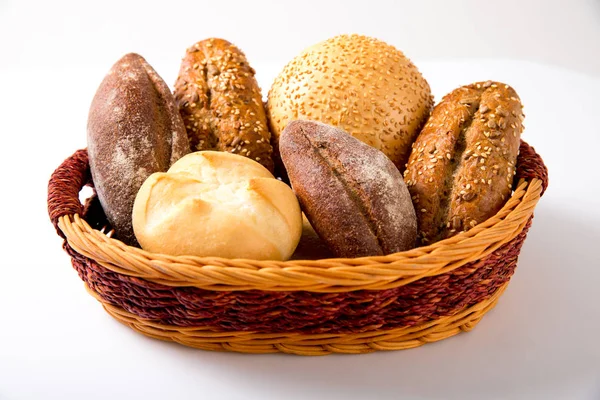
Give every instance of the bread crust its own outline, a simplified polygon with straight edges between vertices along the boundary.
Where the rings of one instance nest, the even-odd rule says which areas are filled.
[[[401,51],[382,41],[365,36],[353,34],[337,36],[309,47],[288,63],[274,81],[268,95],[267,110],[271,130],[277,170],[282,169],[277,154],[279,135],[291,120],[314,120],[337,127],[386,154],[402,173],[411,150],[411,146],[427,119],[434,103],[429,85],[417,68]],[[284,171],[279,174],[285,176]]]
[[[268,127],[260,89],[255,78],[255,71],[250,66],[244,54],[237,47],[223,39],[211,38],[199,42],[188,48],[182,62],[178,78],[175,84],[175,98],[189,137],[192,151],[211,150],[225,151],[248,157],[260,163],[273,173],[272,147],[270,143],[271,136]]]
[[[133,224],[140,243],[145,250],[162,254],[256,259],[261,260],[286,260],[293,254],[302,233],[302,216],[297,199],[289,186],[275,178],[265,167],[245,157],[225,152],[213,151],[202,151],[189,154],[178,161],[165,173],[152,174],[141,187],[135,201],[133,213]]]
[[[522,103],[514,89],[503,83],[487,81],[461,87],[446,95],[434,109],[428,121],[414,144],[404,176],[416,209],[419,226],[419,240],[421,244],[429,244],[467,230],[486,220],[498,212],[510,195],[523,125]]]
[[[388,254],[409,249],[415,246],[416,232],[416,217],[409,193],[398,170],[387,156],[337,128],[313,121],[291,121],[280,136],[280,153],[292,186],[308,219],[318,234],[328,245],[337,257],[356,257]]]
[[[184,126],[169,88],[166,84],[144,58],[131,52],[115,63],[98,88],[91,105],[88,118],[87,133],[88,151],[91,171],[98,197],[109,222],[115,230],[117,238],[130,245],[138,245],[132,228],[131,215],[136,194],[147,177],[155,172],[166,171],[170,165],[189,152],[189,145]]]

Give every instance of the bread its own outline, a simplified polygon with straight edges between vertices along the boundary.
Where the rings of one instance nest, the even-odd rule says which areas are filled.
[[[267,169],[256,162],[241,156],[224,152],[203,151],[189,154],[178,161],[165,173],[155,173],[148,178],[141,188],[135,201],[133,216],[133,223],[136,235],[142,248],[151,252],[176,255],[211,256],[231,258],[244,258],[262,260],[285,260],[291,256],[298,243],[302,230],[302,218],[298,201],[289,186],[275,179]]]
[[[289,122],[297,119],[314,120],[338,127],[387,155],[402,173],[409,155],[412,143],[428,117],[433,103],[429,85],[414,65],[401,51],[379,40],[359,35],[341,35],[309,47],[287,64],[275,80],[268,94],[267,111],[277,160],[277,147],[280,134]]]
[[[197,43],[188,49],[182,61],[179,76],[175,84],[175,97],[186,128],[193,151],[206,150],[213,150],[225,151],[242,155],[259,162],[272,172],[273,168],[272,150],[267,122],[260,89],[254,76],[255,72],[248,63],[245,56],[237,47],[222,39],[211,38]]]
[[[510,87],[502,83],[488,81],[460,87],[444,97],[441,103],[437,105],[427,123],[414,144],[404,176],[416,208],[419,226],[419,239],[422,244],[429,244],[467,230],[486,220],[497,213],[511,194],[513,179],[523,125],[522,105],[516,92]]]
[[[355,257],[381,255],[402,251],[414,247],[416,238],[416,217],[409,193],[397,168],[383,153],[361,142],[340,129],[317,122],[307,121],[292,121],[285,128],[280,139],[280,152],[292,186],[308,219],[317,233],[328,245],[337,257]]]
[[[131,218],[133,203],[138,190],[147,177],[154,172],[167,170],[172,163],[190,151],[184,126],[168,87],[160,77],[142,57],[132,53],[124,56],[114,65],[100,85],[93,99],[89,113],[87,129],[88,152],[91,171],[98,197],[108,220],[114,229],[117,238],[130,245],[137,245],[132,227]]]

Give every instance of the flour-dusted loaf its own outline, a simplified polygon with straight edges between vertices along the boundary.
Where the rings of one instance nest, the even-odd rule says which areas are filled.
[[[421,244],[429,244],[467,230],[488,219],[497,213],[511,194],[524,118],[519,97],[511,87],[503,83],[488,81],[461,87],[446,95],[433,111],[431,116],[414,144],[405,173],[405,179],[414,202],[419,224],[419,239]]]
[[[188,48],[182,62],[178,78],[175,84],[175,97],[186,128],[193,151],[208,150],[226,151],[247,157],[260,163],[272,172],[273,168],[271,137],[268,127],[260,89],[255,78],[255,73],[242,51],[224,39],[210,38],[199,42]]]
[[[411,150],[411,145],[429,116],[433,102],[429,85],[417,68],[400,50],[380,40],[360,35],[340,35],[309,47],[288,63],[275,80],[268,94],[267,111],[273,138],[276,162],[278,163],[277,144],[281,133],[291,120],[314,120],[337,127],[386,154],[402,173]]]
[[[141,188],[135,201],[133,219],[135,233],[142,247],[148,251],[173,255],[212,256],[230,258],[242,258],[262,260],[284,260],[289,258],[295,250],[302,232],[302,218],[299,204],[291,188],[277,179],[262,165],[245,157],[225,152],[211,151],[201,151],[186,155],[177,162],[165,173],[155,173],[148,178]]]
[[[169,88],[156,72],[141,56],[132,53],[124,56],[113,66],[98,88],[90,107],[87,130],[88,153],[91,171],[98,197],[109,222],[115,230],[117,238],[130,245],[138,245],[133,232],[131,219],[134,200],[139,189],[148,176],[155,172],[167,170],[173,162],[189,152],[189,146],[184,126]]]
[[[385,154],[351,136],[340,129],[317,122],[307,121],[291,121],[284,130],[279,143],[281,156],[293,188],[307,217],[315,230],[337,257],[354,257],[380,255],[403,251],[414,247],[416,238],[416,217],[409,193],[398,170]]]

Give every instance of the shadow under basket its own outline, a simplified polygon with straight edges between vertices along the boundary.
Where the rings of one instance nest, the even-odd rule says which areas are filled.
[[[106,234],[111,229],[95,195],[81,205],[78,194],[85,185],[93,187],[86,150],[79,150],[65,161],[53,174],[49,182],[48,205],[50,218],[64,242],[63,246],[88,290],[114,318],[144,335],[202,349],[258,353],[283,352],[304,355],[323,355],[333,353],[364,353],[379,350],[395,350],[411,348],[450,337],[458,333],[471,330],[496,303],[507,286],[516,266],[519,253],[532,219],[534,208],[547,186],[547,171],[540,156],[526,142],[521,142],[513,194],[501,210],[493,217],[468,231],[434,244],[391,255],[350,259],[300,260],[281,262],[153,254],[124,244]]]

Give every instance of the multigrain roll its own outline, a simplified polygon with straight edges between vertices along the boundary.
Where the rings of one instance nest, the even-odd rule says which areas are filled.
[[[273,173],[272,148],[270,142],[271,135],[267,127],[267,122],[261,92],[255,77],[255,71],[250,66],[244,54],[235,46],[223,39],[210,38],[199,42],[188,48],[182,62],[179,76],[175,84],[175,98],[184,121],[191,145],[192,151],[211,150],[225,151],[245,156],[258,162]]]
[[[116,232],[116,237],[129,245],[137,245],[132,226],[131,218],[134,200],[139,189],[148,176],[155,172],[165,171],[176,161],[190,150],[184,126],[171,93],[167,85],[147,62],[139,55],[131,53],[124,56],[113,66],[98,88],[91,105],[88,118],[87,133],[88,152],[91,172],[99,200],[108,220]]]
[[[287,125],[281,136],[280,145],[281,156],[287,170],[291,184],[311,225],[337,257],[357,257],[389,254],[414,248],[417,226],[415,212],[409,193],[399,172],[392,162],[381,152],[361,142],[340,129],[313,121],[293,121]]]
[[[309,47],[288,64],[275,80],[268,94],[267,110],[277,162],[278,141],[282,131],[291,120],[301,119],[318,121],[337,127],[386,154],[402,173],[409,155],[412,143],[428,117],[433,103],[429,85],[414,65],[402,52],[380,40],[358,35],[341,35]]]
[[[497,213],[511,194],[524,118],[519,97],[511,87],[502,83],[487,81],[460,87],[444,97],[441,103],[437,105],[427,123],[414,144],[404,176],[416,208],[419,228],[419,240],[421,244],[429,244],[467,230],[488,219]]]
[[[136,198],[133,213],[133,224],[137,238],[143,249],[153,252],[174,255],[207,256],[264,260],[286,260],[291,256],[298,243],[302,230],[302,218],[298,201],[289,186],[278,180],[263,166],[247,158],[224,152],[202,151],[189,154],[179,160],[165,173],[157,173],[150,176],[142,186]]]

